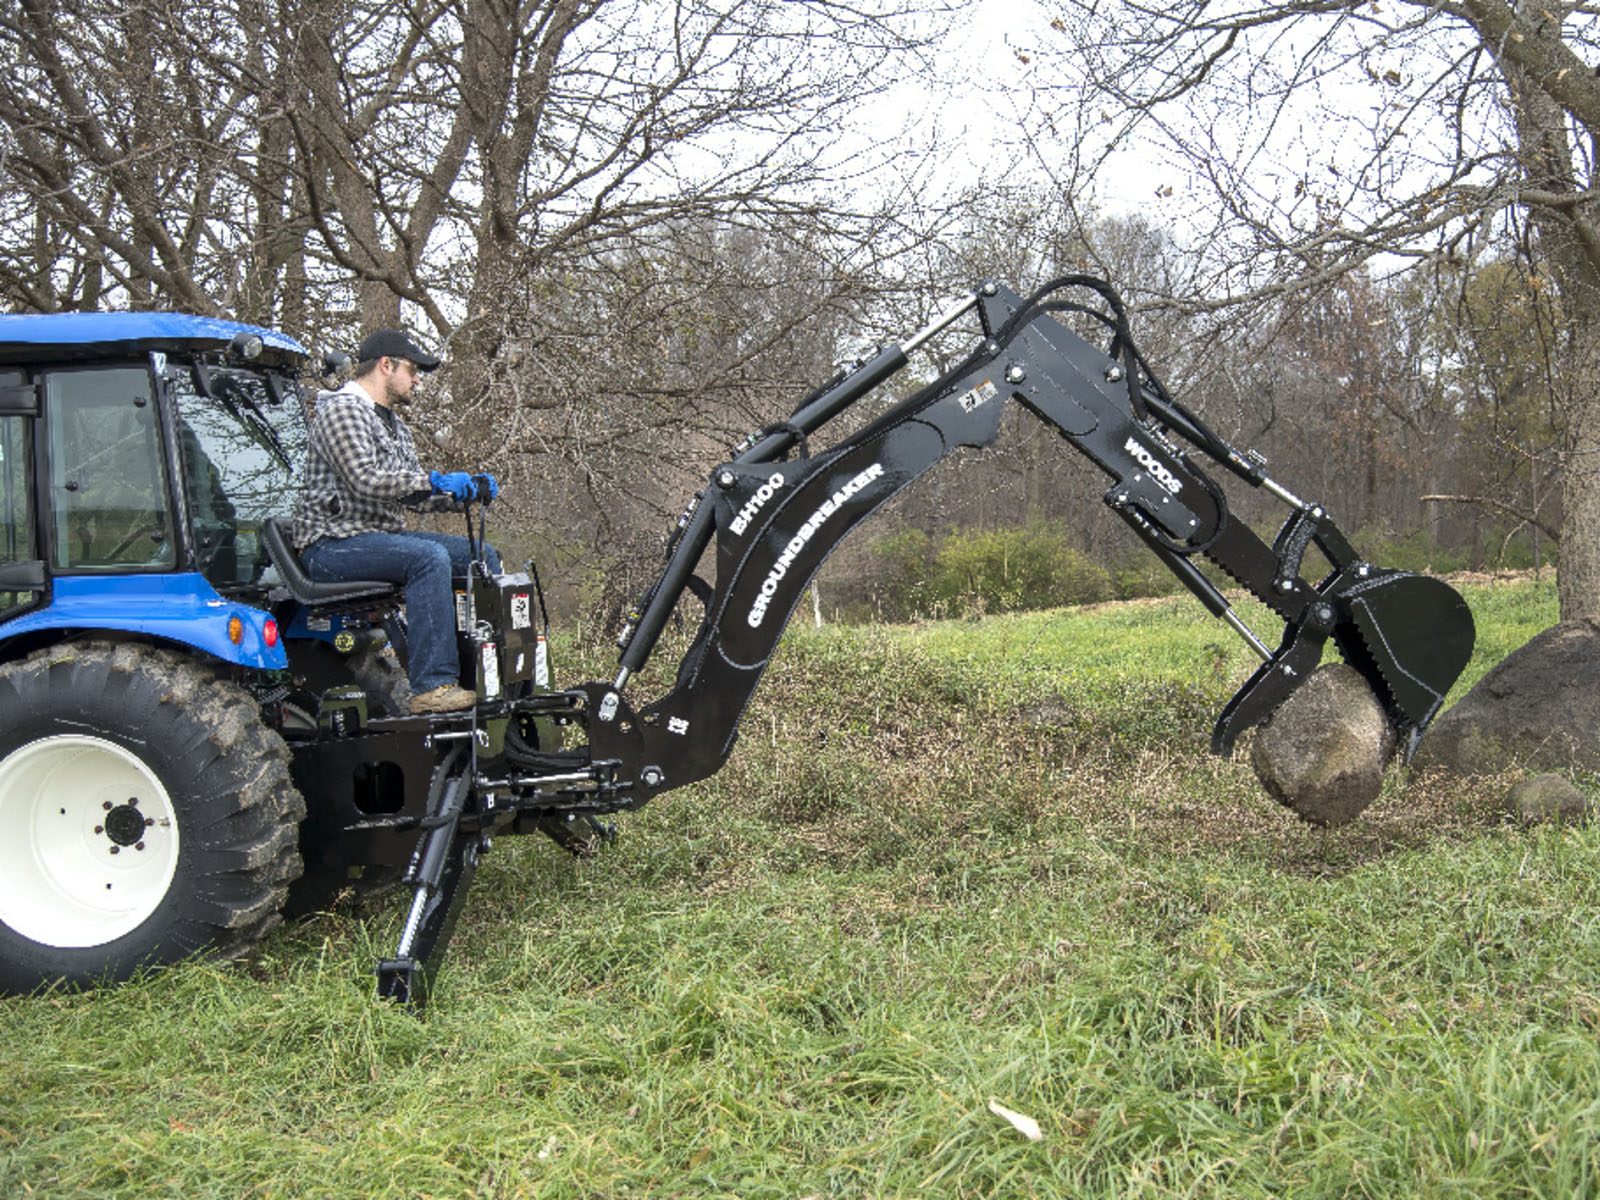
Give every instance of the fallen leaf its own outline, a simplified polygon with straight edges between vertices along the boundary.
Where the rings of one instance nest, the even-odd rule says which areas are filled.
[[[997,1099],[991,1097],[988,1102],[989,1111],[1005,1120],[1032,1142],[1042,1140],[1043,1135],[1037,1121],[1028,1116],[1012,1110],[999,1103]]]

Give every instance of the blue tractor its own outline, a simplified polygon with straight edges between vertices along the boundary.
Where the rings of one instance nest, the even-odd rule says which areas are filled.
[[[466,713],[411,716],[404,688],[404,624],[398,592],[383,582],[324,584],[306,578],[284,530],[307,433],[307,353],[288,336],[231,322],[170,314],[0,316],[0,991],[123,979],[144,964],[246,952],[287,912],[320,907],[342,891],[408,886],[411,906],[395,954],[377,965],[380,995],[420,1004],[490,835],[541,833],[579,854],[612,835],[606,817],[718,772],[734,748],[742,716],[808,583],[842,537],[947,456],[995,442],[1007,407],[1027,410],[1095,464],[1109,481],[1102,502],[1261,662],[1217,718],[1210,745],[1224,756],[1312,676],[1330,644],[1370,685],[1404,754],[1415,748],[1472,653],[1472,613],[1447,583],[1366,561],[1316,499],[1302,499],[1268,475],[1262,456],[1231,446],[1161,384],[1135,345],[1124,305],[1104,282],[1072,275],[1025,297],[988,281],[910,338],[843,369],[716,465],[666,541],[666,565],[627,618],[615,678],[557,691],[549,685],[543,602],[535,570],[493,575],[481,560],[455,583],[460,680],[478,699]],[[962,320],[974,326],[970,349],[954,366],[826,443],[822,430],[906,367],[911,353]],[[671,617],[697,602],[700,621],[665,693],[633,694]],[[1281,501],[1287,516],[1270,544],[1234,515],[1219,477]],[[1263,638],[1245,623],[1213,576],[1251,593],[1280,631]],[[1110,337],[1101,348],[1059,322],[1062,315],[1099,321]]]
[[[318,909],[348,887],[369,893],[398,882],[412,864],[425,814],[479,757],[487,728],[504,749],[514,693],[526,701],[545,674],[542,602],[524,574],[458,580],[464,679],[485,701],[476,714],[433,720],[408,716],[399,594],[386,582],[322,585],[306,578],[286,540],[286,521],[308,428],[307,352],[290,337],[229,321],[165,313],[0,317],[0,985],[21,992],[57,980],[84,984],[122,979],[138,968],[203,952],[227,957],[246,952],[289,911]],[[530,711],[516,715],[515,746],[558,739],[560,730]],[[392,967],[389,991],[416,999],[411,963]],[[436,933],[450,906],[428,925],[423,903],[411,943]],[[511,635],[488,634],[488,617],[503,618]],[[575,847],[566,821],[549,828]]]

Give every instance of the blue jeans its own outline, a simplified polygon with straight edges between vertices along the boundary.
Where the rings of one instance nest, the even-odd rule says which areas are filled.
[[[404,585],[410,685],[414,695],[460,681],[460,670],[456,641],[456,615],[452,578],[468,574],[470,544],[464,536],[409,530],[401,533],[369,532],[342,538],[322,538],[305,549],[300,557],[309,575],[318,581],[380,580]],[[493,572],[500,572],[499,554],[485,542],[482,550]]]

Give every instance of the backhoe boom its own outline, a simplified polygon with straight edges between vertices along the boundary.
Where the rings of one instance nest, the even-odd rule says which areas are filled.
[[[592,763],[605,765],[623,807],[714,774],[732,750],[739,720],[803,591],[830,552],[858,523],[954,450],[993,444],[1009,400],[1027,409],[1100,467],[1111,481],[1103,499],[1196,597],[1251,645],[1263,664],[1223,711],[1213,732],[1212,748],[1226,755],[1240,732],[1264,720],[1317,667],[1327,637],[1372,684],[1409,753],[1472,652],[1472,616],[1456,592],[1437,580],[1376,567],[1361,559],[1320,505],[1301,500],[1265,475],[1260,459],[1225,444],[1198,416],[1168,396],[1136,351],[1120,300],[1100,281],[1071,276],[1026,299],[988,283],[903,345],[887,347],[809,396],[786,421],[760,432],[715,471],[682,520],[665,569],[623,634],[618,678],[583,688]],[[960,364],[859,431],[822,450],[809,445],[818,430],[903,367],[917,345],[971,312],[979,318],[982,340]],[[705,601],[704,616],[669,693],[637,706],[624,694],[629,678],[647,662],[668,617],[687,589]],[[1195,462],[1200,454],[1283,501],[1291,511],[1271,546],[1230,513],[1223,490]],[[1205,558],[1271,609],[1285,624],[1276,648],[1250,630],[1196,562]],[[1108,350],[1092,345],[1053,318],[1056,311],[1089,312],[1113,330]],[[1304,577],[1304,551],[1314,543],[1333,568],[1318,582]],[[1066,288],[1098,291],[1109,312],[1054,298]],[[693,574],[714,542],[715,584]]]

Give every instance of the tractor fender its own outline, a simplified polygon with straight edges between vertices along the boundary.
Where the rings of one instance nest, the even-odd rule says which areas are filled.
[[[274,624],[269,646],[269,612],[223,597],[198,573],[155,574],[90,576],[59,576],[52,579],[50,603],[0,626],[0,657],[10,657],[9,646],[37,644],[39,635],[55,631],[128,633],[186,647],[236,666],[277,671],[287,667],[287,657]],[[233,617],[240,621],[240,637],[236,644],[229,631]]]

